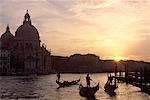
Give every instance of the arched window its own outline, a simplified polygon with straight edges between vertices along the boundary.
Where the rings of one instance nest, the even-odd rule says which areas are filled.
[[[31,42],[29,46],[30,50],[33,50],[33,46]]]
[[[17,50],[19,48],[19,44],[18,43],[14,46],[14,50]]]
[[[26,58],[27,61],[32,61],[34,59],[32,55],[28,55]]]
[[[20,44],[20,50],[24,50],[24,48],[23,44]]]
[[[29,47],[27,42],[25,45],[25,49],[28,50],[29,50]]]

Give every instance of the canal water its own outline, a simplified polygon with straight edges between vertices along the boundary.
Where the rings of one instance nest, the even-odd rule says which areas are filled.
[[[50,74],[52,75],[34,76],[0,76],[0,100],[87,100],[87,98],[81,97],[79,94],[79,87],[78,85],[64,88],[57,89],[58,85],[54,82],[57,78],[55,74]],[[118,85],[118,89],[115,91],[117,95],[115,96],[111,96],[106,93],[105,93],[103,88],[105,83],[106,83],[107,78],[106,74],[102,73],[98,74],[90,74],[90,75],[93,80],[92,82],[91,80],[91,85],[94,86],[99,82],[100,84],[100,89],[96,94],[95,98],[97,99],[95,100],[150,100],[150,95],[146,94],[147,93],[140,92],[140,89],[131,85],[127,85],[124,83],[119,83]],[[81,83],[85,85],[86,85],[85,79],[86,75],[87,74],[61,74],[61,80],[70,80],[68,81],[79,79],[77,78],[81,77]]]

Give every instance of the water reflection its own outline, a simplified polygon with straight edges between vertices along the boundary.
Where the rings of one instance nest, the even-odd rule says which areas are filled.
[[[136,100],[150,100],[150,95],[145,94],[147,93],[140,92],[140,89],[131,85],[127,85],[124,83],[120,83],[119,82],[118,87],[115,92],[116,92],[116,96],[112,96],[106,93],[103,88],[105,84],[107,79],[106,74],[90,74],[91,78],[96,82],[99,82],[100,84],[100,88],[98,92],[96,93],[95,98],[85,98],[80,96],[79,93],[79,86],[77,85],[69,87],[57,89],[58,85],[55,83],[56,77],[57,79],[56,75],[36,76],[11,76],[13,77],[7,76],[1,76],[0,79],[0,100]],[[78,79],[81,75],[81,81],[83,85],[87,85],[86,84],[85,80],[86,74],[62,74],[61,77],[62,80],[66,80],[70,81],[76,79]],[[91,82],[91,86],[95,86],[94,82]]]
[[[35,99],[40,98],[40,96],[36,91],[37,87],[38,89],[39,87],[38,88],[36,84],[37,82],[37,78],[35,77],[30,77],[32,76],[28,77],[25,76],[21,77],[1,77],[0,88],[1,89],[0,94],[2,99],[22,99],[26,98],[31,99]]]

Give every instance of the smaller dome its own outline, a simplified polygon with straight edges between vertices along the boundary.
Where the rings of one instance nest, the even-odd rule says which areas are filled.
[[[9,26],[7,26],[6,31],[5,33],[1,35],[1,42],[4,43],[12,42],[14,39],[13,33],[12,35],[9,28]]]

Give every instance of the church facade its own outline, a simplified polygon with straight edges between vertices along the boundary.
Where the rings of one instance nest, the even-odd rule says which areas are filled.
[[[27,12],[24,17],[23,24],[20,26],[18,28],[15,33],[15,37],[10,31],[9,26],[7,26],[6,31],[5,33],[1,35],[0,42],[0,62],[0,73],[3,74],[25,74],[23,75],[30,74],[48,74],[52,72],[51,61],[51,54],[46,48],[43,44],[41,47],[41,41],[40,39],[38,30],[33,26],[28,11]],[[9,64],[5,62],[10,62]],[[4,64],[8,64],[7,66]],[[8,54],[3,54],[6,53]]]

